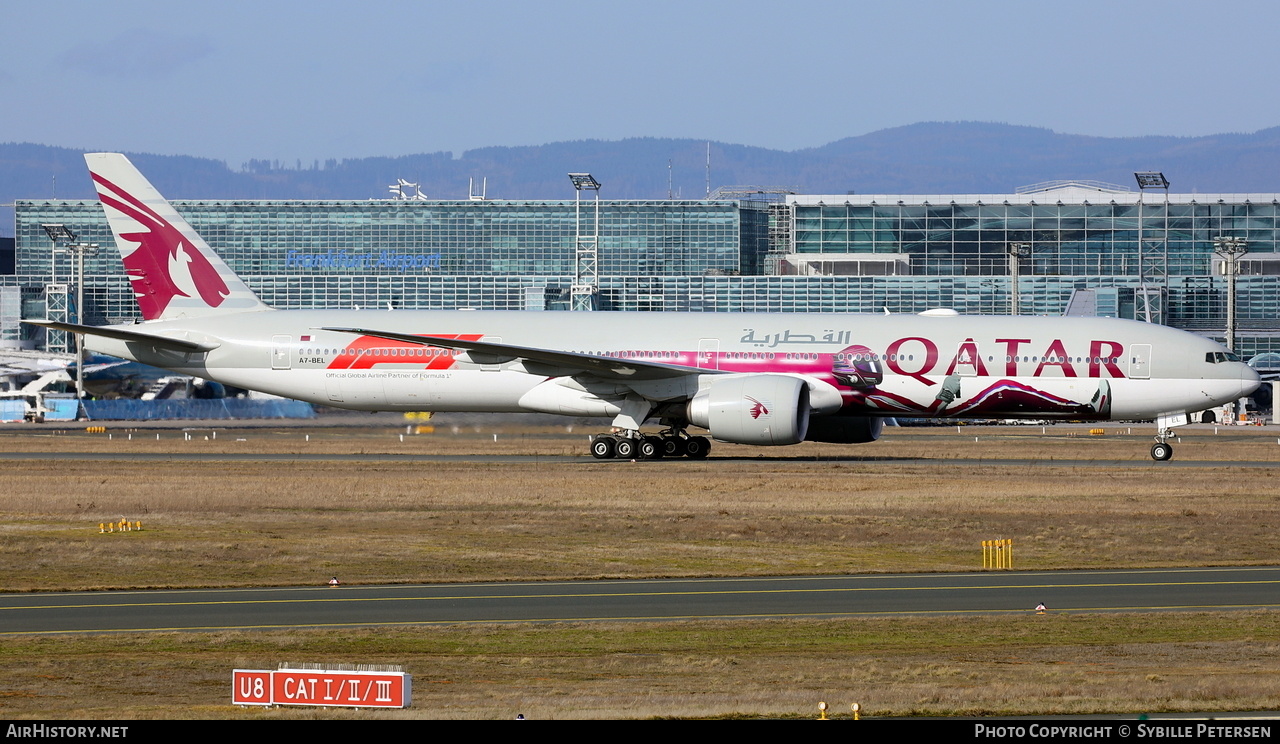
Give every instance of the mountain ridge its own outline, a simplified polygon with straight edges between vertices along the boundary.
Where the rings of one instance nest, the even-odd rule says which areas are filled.
[[[1280,193],[1280,125],[1249,133],[1231,132],[1189,137],[1170,136],[1104,137],[1058,133],[1043,127],[965,121],[957,122],[920,122],[840,139],[820,146],[789,151],[710,140],[710,187],[745,184],[785,188],[809,194],[872,194],[1009,193],[1023,185],[1061,179],[1089,179],[1133,187],[1133,171],[1160,170],[1172,181],[1171,191],[1189,193]],[[442,151],[288,164],[253,159],[234,171],[225,161],[186,155],[127,153],[163,194],[172,199],[382,199],[398,177],[419,183],[429,199],[467,199],[468,179],[487,180],[489,199],[571,199],[575,194],[565,174],[587,170],[602,183],[601,198],[627,199],[705,198],[708,185],[707,160],[708,139],[636,137],[617,140],[587,139],[521,146],[488,146],[455,153]],[[19,199],[89,199],[94,195],[79,149],[29,143],[0,143],[0,205]],[[13,235],[12,209],[0,210],[0,235]]]

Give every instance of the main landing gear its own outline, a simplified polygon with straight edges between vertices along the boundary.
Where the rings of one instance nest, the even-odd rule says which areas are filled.
[[[690,437],[681,430],[667,430],[658,435],[644,435],[633,431],[608,434],[599,434],[592,437],[590,447],[591,455],[597,459],[647,460],[668,457],[688,457],[692,459],[701,459],[707,456],[710,450],[710,440],[701,436]]]

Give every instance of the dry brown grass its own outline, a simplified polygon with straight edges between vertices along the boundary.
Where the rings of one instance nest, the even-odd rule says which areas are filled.
[[[58,460],[42,457],[51,452],[347,455],[580,454],[586,439],[558,428],[461,431],[434,435],[399,438],[400,430],[299,430],[197,431],[190,442],[177,432],[101,435],[0,432],[0,452],[30,452],[32,458],[0,460],[0,570],[8,590],[161,586],[316,584],[336,573],[347,583],[557,578],[966,570],[979,566],[981,539],[1014,538],[1018,568],[1272,564],[1280,553],[1280,496],[1271,485],[1275,469],[1228,467],[1229,459],[1273,462],[1280,450],[1270,431],[1201,429],[1184,434],[1177,458],[1223,460],[1223,467],[1174,468],[1147,462],[1107,469],[1102,460],[1146,460],[1150,429],[1090,438],[1082,428],[894,429],[877,445],[765,449],[718,445],[709,461],[587,462],[533,458],[516,463],[312,459],[221,461]],[[308,711],[237,711],[225,705],[230,668],[271,668],[285,660],[404,664],[415,676],[415,709],[398,715],[433,717],[590,717],[811,715],[818,698],[844,709],[855,699],[877,716],[1277,708],[1277,613],[1195,615],[1051,617],[1036,625],[986,618],[551,626],[322,632],[317,631],[10,639],[0,648],[0,715],[19,717],[293,717],[318,715]],[[144,522],[143,532],[99,536],[96,525],[123,517]],[[335,717],[389,714],[325,712]]]
[[[0,649],[0,714],[7,718],[513,718],[518,712],[532,718],[744,717],[814,717],[820,699],[845,716],[854,701],[870,716],[1019,715],[1255,710],[1279,708],[1280,612],[994,618],[529,625],[423,629],[124,635],[100,638],[11,638]],[[286,660],[398,664],[414,676],[413,708],[394,712],[236,709],[229,705],[230,669],[271,668]]]
[[[883,442],[861,447],[771,449],[719,446],[717,456],[734,455],[729,461],[579,462],[551,459],[506,463],[335,460],[154,462],[35,459],[3,462],[5,490],[0,502],[0,567],[9,590],[151,586],[307,584],[338,574],[349,583],[512,579],[965,570],[980,566],[982,539],[1013,538],[1017,567],[1041,569],[1104,566],[1166,566],[1268,563],[1280,554],[1280,495],[1271,486],[1271,469],[1181,468],[1142,463],[1120,468],[1057,461],[1145,455],[1146,438],[1041,437],[1037,430],[892,430]],[[402,444],[397,432],[313,433],[267,431],[184,441],[178,433],[132,441],[80,434],[43,438],[2,437],[0,448],[46,451],[419,454],[478,451],[494,445],[491,436],[410,437]],[[1207,429],[1179,446],[1179,457],[1270,456],[1280,448],[1267,433],[1218,435]],[[499,447],[576,452],[581,437],[503,434]],[[145,523],[141,533],[99,535],[97,525],[122,517]],[[1028,453],[1051,454],[1055,461],[1010,462]],[[838,459],[810,459],[811,452],[839,451]],[[929,462],[906,459],[931,453]]]

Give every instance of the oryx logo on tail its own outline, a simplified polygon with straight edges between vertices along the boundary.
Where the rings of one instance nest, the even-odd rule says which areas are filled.
[[[175,297],[193,298],[198,294],[208,307],[217,308],[231,292],[205,256],[189,244],[181,232],[141,201],[95,172],[92,177],[99,188],[100,199],[104,206],[117,211],[137,224],[138,230],[120,230],[118,237],[139,246],[122,258],[144,318],[149,320],[161,317]]]
[[[137,170],[124,155],[115,153],[87,153],[85,158],[144,320],[202,316],[235,312],[269,310],[186,221]]]

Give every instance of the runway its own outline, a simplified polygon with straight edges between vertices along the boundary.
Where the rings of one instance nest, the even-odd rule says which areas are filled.
[[[620,467],[644,464],[650,467],[677,466],[681,463],[732,462],[828,462],[933,466],[944,462],[948,466],[990,466],[994,464],[1033,468],[1092,468],[1096,469],[1173,468],[1187,469],[1218,468],[1242,469],[1280,468],[1280,460],[1171,460],[1159,462],[1148,459],[1123,460],[1065,459],[949,458],[945,459],[881,456],[712,456],[702,460],[664,459],[642,461],[598,460],[588,455],[432,454],[371,453],[347,454],[323,453],[165,453],[123,452],[115,453],[62,451],[58,452],[0,452],[0,461],[42,460],[120,462],[294,462],[427,463],[552,464],[612,464]]]
[[[256,589],[0,594],[0,635],[213,630],[283,629],[313,627],[380,627],[480,623],[629,621],[886,616],[1030,614],[1040,602],[1052,613],[1135,612],[1266,609],[1280,608],[1280,567],[882,575],[416,585],[270,588]]]

